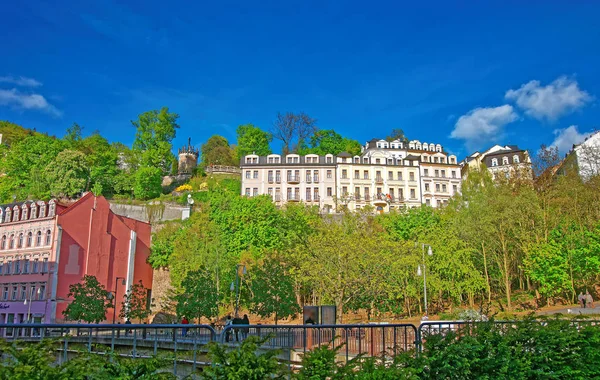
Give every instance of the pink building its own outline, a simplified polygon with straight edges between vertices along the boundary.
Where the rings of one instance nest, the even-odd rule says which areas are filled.
[[[70,301],[67,296],[70,284],[79,283],[85,274],[94,275],[109,291],[117,294],[117,319],[124,294],[131,285],[140,281],[149,290],[152,285],[152,269],[146,261],[149,254],[151,233],[150,224],[114,214],[105,198],[88,193],[75,202],[67,205],[53,200],[46,202],[29,201],[1,206],[0,215],[0,323],[21,323],[29,320],[33,322],[55,323],[64,321],[62,313]],[[106,320],[112,323],[113,309],[108,309]]]

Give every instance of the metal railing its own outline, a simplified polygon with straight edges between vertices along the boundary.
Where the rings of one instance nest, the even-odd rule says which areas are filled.
[[[242,170],[238,167],[234,166],[214,165],[210,165],[205,168],[205,172],[208,173],[227,173],[240,174]]]

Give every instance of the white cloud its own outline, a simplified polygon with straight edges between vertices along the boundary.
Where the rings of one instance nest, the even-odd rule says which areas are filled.
[[[450,136],[452,138],[465,140],[468,149],[477,149],[480,144],[488,142],[497,138],[503,134],[503,127],[507,124],[517,120],[518,116],[510,105],[503,105],[498,107],[477,108],[470,111],[465,115],[462,115],[456,122],[455,127]]]
[[[1,76],[0,79],[0,83],[7,83],[23,87],[37,87],[42,86],[42,83],[32,78],[23,77],[23,76],[18,77],[8,76]]]
[[[546,119],[551,121],[557,119],[561,116],[572,112],[582,107],[593,99],[587,92],[580,89],[576,80],[562,76],[546,86],[541,86],[539,80],[533,80],[523,85],[517,90],[508,90],[505,95],[506,99],[515,101],[518,106],[525,110],[526,114],[540,120]]]
[[[40,94],[29,94],[23,93],[14,88],[9,90],[0,89],[0,106],[9,106],[17,109],[34,110],[38,110],[46,112],[56,117],[60,117],[63,113],[51,104]]]
[[[560,154],[562,155],[570,151],[574,144],[578,144],[584,141],[592,133],[580,133],[578,130],[576,125],[572,125],[567,128],[563,129],[557,129],[553,131],[555,138],[551,146],[558,148]]]

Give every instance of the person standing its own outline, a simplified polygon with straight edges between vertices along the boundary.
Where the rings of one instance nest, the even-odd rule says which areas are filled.
[[[188,319],[184,316],[182,319],[181,324],[186,325],[190,324],[189,323]],[[183,328],[182,329],[182,336],[184,336],[184,338],[187,334],[187,328],[185,327]]]
[[[225,325],[226,333],[226,342],[229,342],[231,339],[231,328],[227,328],[232,325],[233,322],[231,317],[229,314],[226,319]]]
[[[249,328],[247,327],[241,329],[242,340],[245,340],[247,337],[249,332]],[[242,324],[248,326],[250,325],[249,316],[248,318],[247,314],[244,314],[242,321]]]
[[[584,300],[583,302],[584,297],[583,292],[580,292],[578,296],[578,300],[580,307],[584,308]]]
[[[585,299],[587,307],[594,308],[593,299],[589,291],[586,291]]]

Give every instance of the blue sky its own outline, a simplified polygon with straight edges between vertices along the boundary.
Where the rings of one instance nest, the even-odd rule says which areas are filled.
[[[166,106],[181,115],[175,148],[190,137],[198,145],[214,134],[221,134],[234,143],[237,124],[252,123],[269,130],[277,112],[305,112],[319,120],[318,125],[363,142],[373,137],[383,137],[394,128],[402,128],[410,139],[439,143],[461,158],[475,149],[485,149],[494,143],[513,144],[535,151],[542,144],[557,144],[562,152],[600,125],[600,30],[598,23],[600,3],[591,1],[409,2],[275,1],[225,2],[91,1],[12,1],[3,3],[0,36],[0,119],[60,136],[74,121],[85,127],[84,133],[98,130],[112,141],[133,142],[134,130],[129,122],[145,111]]]

